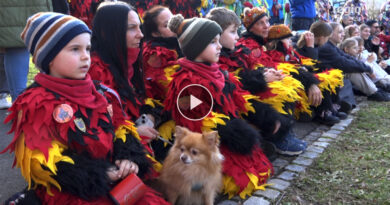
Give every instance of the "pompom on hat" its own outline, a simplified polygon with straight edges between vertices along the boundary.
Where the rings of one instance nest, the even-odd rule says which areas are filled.
[[[291,30],[285,25],[281,24],[279,25],[274,25],[270,27],[268,35],[268,40],[279,40],[293,36]]]
[[[184,55],[190,60],[194,60],[197,56],[201,54],[208,45],[218,34],[222,33],[221,27],[215,22],[208,19],[202,18],[196,18],[186,19],[180,14],[176,14],[178,15],[173,16],[168,23],[168,26],[171,31],[177,34],[180,47]]]
[[[245,8],[243,13],[244,13],[243,23],[246,29],[249,31],[252,27],[257,21],[265,16],[267,16],[267,13],[265,9],[261,9],[258,7],[254,7],[250,9],[251,8],[247,8],[249,7]]]
[[[32,56],[34,64],[42,71],[48,74],[49,72],[49,64],[62,49],[76,36],[83,33],[91,33],[91,32],[87,25],[82,21],[72,16],[62,14],[53,12],[39,12],[28,18],[25,28],[21,34],[21,37]]]

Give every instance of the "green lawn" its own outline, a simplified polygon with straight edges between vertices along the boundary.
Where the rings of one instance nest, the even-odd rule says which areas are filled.
[[[356,118],[346,131],[335,141],[331,145],[315,162],[307,171],[292,182],[292,186],[287,190],[281,202],[283,204],[390,204],[390,108],[390,103],[368,102],[368,106],[363,106],[358,113]]]
[[[32,58],[30,58],[29,70],[28,77],[27,86],[29,86],[34,80],[35,75],[40,71],[35,67],[35,66],[32,61]]]

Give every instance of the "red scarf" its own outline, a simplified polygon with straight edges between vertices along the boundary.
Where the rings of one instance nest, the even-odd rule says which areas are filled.
[[[133,64],[137,61],[140,50],[140,48],[128,48],[127,51],[127,57],[128,71],[127,69],[128,75],[128,79],[129,85],[132,85],[131,80],[134,74],[134,71]]]
[[[97,91],[89,74],[87,74],[85,80],[76,80],[60,78],[50,76],[50,75],[40,73],[35,76],[35,81],[40,85],[45,88],[54,92],[64,97],[68,100],[74,103],[82,106],[87,108],[94,109],[108,106],[108,103],[104,96]]]
[[[191,72],[198,74],[203,78],[210,81],[211,82],[218,88],[218,91],[222,91],[223,88],[225,84],[225,79],[223,74],[220,70],[218,64],[214,63],[210,65],[210,66],[203,63],[202,63],[191,61],[185,58],[182,58],[178,60],[178,62],[182,69],[186,69],[190,71]]]

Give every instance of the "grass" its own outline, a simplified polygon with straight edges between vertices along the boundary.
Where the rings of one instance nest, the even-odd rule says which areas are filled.
[[[28,87],[31,83],[33,83],[35,75],[40,71],[37,69],[32,61],[32,58],[30,58],[29,69],[27,84]]]
[[[364,106],[357,115],[357,117],[347,130],[319,157],[307,171],[292,182],[292,186],[287,190],[280,204],[390,204],[390,103],[368,102],[368,106]]]

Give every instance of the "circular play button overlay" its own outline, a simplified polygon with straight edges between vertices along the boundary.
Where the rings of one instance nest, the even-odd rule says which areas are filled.
[[[201,120],[207,116],[212,110],[213,104],[213,99],[211,94],[207,88],[202,85],[198,84],[190,84],[182,89],[179,94],[177,98],[177,107],[181,115],[188,120],[197,121]]]

